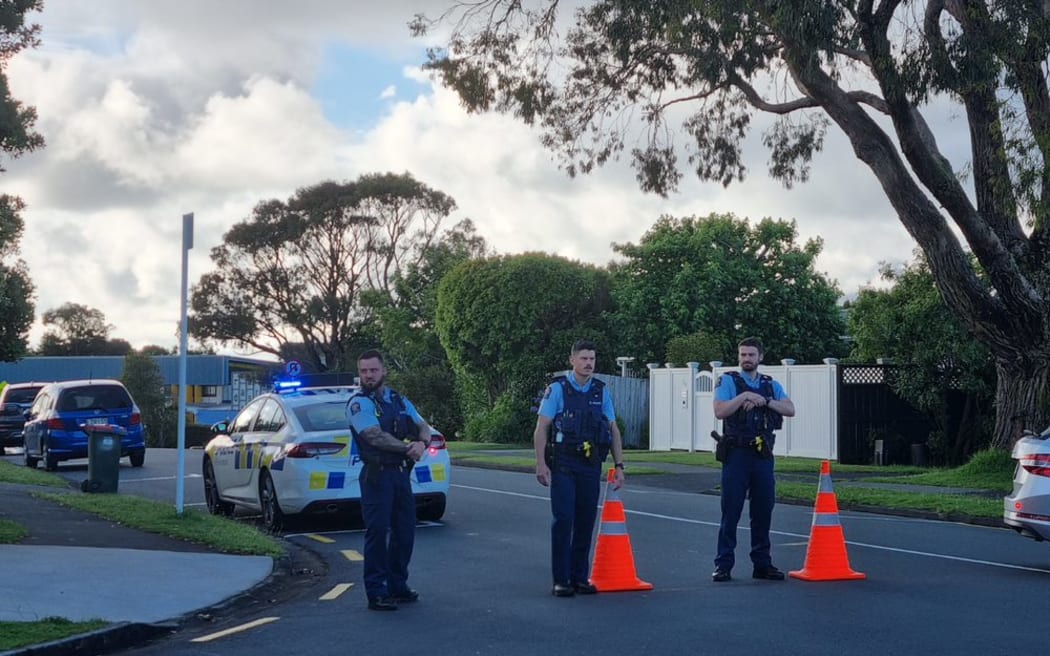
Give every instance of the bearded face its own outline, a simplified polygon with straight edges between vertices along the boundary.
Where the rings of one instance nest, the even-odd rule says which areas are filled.
[[[361,387],[365,392],[370,394],[380,389],[385,383],[385,377],[386,371],[385,367],[380,360],[373,358],[359,361],[358,366],[358,371]]]

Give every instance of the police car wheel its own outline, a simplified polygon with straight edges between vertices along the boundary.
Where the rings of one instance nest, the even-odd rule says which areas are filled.
[[[233,504],[223,501],[219,495],[218,489],[213,466],[210,460],[205,459],[203,470],[205,498],[207,508],[210,514],[222,516],[232,516],[234,509]]]
[[[264,527],[271,532],[278,532],[283,528],[284,522],[284,514],[280,507],[279,501],[277,498],[275,487],[268,471],[264,471],[261,476],[259,497]]]
[[[419,508],[417,512],[417,519],[425,521],[436,521],[442,518],[446,509],[446,499],[442,499],[434,501],[427,505]]]

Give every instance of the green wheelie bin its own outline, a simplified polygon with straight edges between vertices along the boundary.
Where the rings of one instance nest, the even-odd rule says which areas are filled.
[[[81,491],[95,493],[114,493],[118,492],[119,472],[119,460],[121,456],[121,438],[127,433],[125,428],[113,424],[85,425],[80,426],[88,436],[88,478],[81,483]]]

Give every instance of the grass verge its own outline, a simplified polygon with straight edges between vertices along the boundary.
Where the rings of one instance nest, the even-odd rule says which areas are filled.
[[[12,544],[16,543],[28,534],[28,531],[21,525],[9,520],[0,519],[0,544]]]
[[[1016,463],[1008,452],[997,450],[985,450],[975,454],[968,463],[956,468],[927,470],[920,474],[910,476],[889,478],[882,477],[866,479],[871,481],[915,484],[948,487],[961,487],[988,490],[1008,494],[1012,489],[1012,482]]]
[[[62,488],[68,487],[68,482],[59,476],[54,474],[13,464],[9,462],[0,460],[0,482],[53,487]]]
[[[74,622],[61,618],[52,617],[35,622],[0,622],[0,652],[62,639],[70,636],[82,634],[99,629],[108,625],[106,621],[96,620],[81,622]]]
[[[505,455],[497,455],[479,452],[487,449],[474,448],[462,450],[457,448],[450,454],[455,465],[500,468],[526,472],[532,472],[535,468],[535,458],[531,456]],[[630,476],[645,475],[656,475],[669,473],[664,469],[641,466],[631,466],[629,472]],[[518,450],[528,448],[524,446],[511,447]],[[611,461],[607,461],[607,465],[611,468]]]
[[[928,494],[899,491],[840,486],[835,489],[836,498],[840,506],[868,506],[876,508],[889,509],[912,510],[936,513],[940,516],[969,516],[993,519],[1003,517],[1003,500],[970,495]],[[789,482],[777,482],[777,499],[791,500],[808,504],[814,503],[817,491],[815,485]]]
[[[79,510],[99,515],[118,522],[125,526],[181,540],[203,544],[225,553],[279,557],[285,552],[276,540],[251,526],[194,510],[186,510],[180,516],[172,505],[130,495],[33,492],[33,495]]]

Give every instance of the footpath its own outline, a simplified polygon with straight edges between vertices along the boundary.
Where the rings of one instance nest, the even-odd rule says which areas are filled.
[[[99,654],[123,649],[178,630],[193,621],[206,622],[214,614],[239,606],[270,605],[295,596],[303,586],[315,582],[297,574],[322,572],[325,566],[310,554],[289,544],[289,555],[276,561],[269,557],[232,555],[214,552],[207,547],[137,530],[33,496],[38,487],[0,482],[0,518],[22,525],[29,533],[18,544],[0,545],[0,562],[5,563],[0,574],[0,621],[25,622],[57,617],[78,621],[98,619],[111,623],[103,629],[64,640],[3,652],[0,656],[44,656],[72,654]],[[631,453],[627,473],[631,478],[631,467],[656,469],[666,473],[634,476],[633,484],[715,495],[719,494],[720,468],[643,461],[641,454]],[[927,493],[989,495],[988,491],[873,482],[833,472],[836,487],[863,486]],[[533,468],[520,465],[520,457],[532,457],[532,450],[472,451],[489,459],[491,464],[453,458],[455,466],[487,467],[531,472]],[[879,508],[859,508],[865,510],[939,519],[931,513]],[[778,479],[817,484],[819,475],[778,474]],[[952,521],[1001,525],[988,519],[951,517]],[[519,459],[500,464],[503,457]]]
[[[48,643],[2,652],[0,656],[98,654],[126,648],[175,631],[191,621],[204,621],[226,609],[278,602],[289,585],[289,576],[303,566],[300,560],[310,555],[292,553],[282,559],[218,553],[205,546],[130,528],[92,514],[74,510],[31,494],[41,487],[0,482],[0,519],[14,522],[29,532],[18,544],[0,544],[0,562],[5,563],[0,578],[0,622],[27,622],[59,617],[74,621],[103,620],[110,624],[100,630]]]

